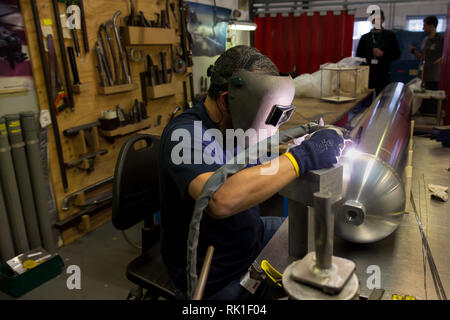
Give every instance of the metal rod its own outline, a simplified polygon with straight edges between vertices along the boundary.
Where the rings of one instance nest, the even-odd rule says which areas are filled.
[[[80,84],[79,74],[78,71],[76,63],[76,60],[73,48],[71,47],[66,48],[68,49],[69,58],[73,76],[73,84],[76,85]]]
[[[334,226],[334,216],[331,210],[331,202],[332,194],[328,192],[316,192],[314,195],[314,216],[315,240],[316,266],[321,269],[330,269],[332,264],[333,248]]]
[[[194,88],[193,73],[191,72],[189,75],[189,84],[191,100],[192,105],[193,107],[195,99]]]
[[[202,299],[208,276],[211,264],[214,251],[214,247],[213,246],[209,246],[206,253],[205,258],[202,269],[200,275],[197,287],[196,288],[193,296],[193,300],[200,300]]]
[[[112,20],[108,20],[105,25],[105,28],[104,28],[107,40],[110,53],[114,69],[114,77],[115,75],[114,83],[116,84],[120,84],[120,73],[117,60],[115,53],[113,42],[113,39],[110,33],[108,28],[114,28]],[[104,49],[105,57],[107,57],[106,51],[107,51],[105,47]]]
[[[75,28],[72,29],[72,34],[73,42],[75,49],[76,52],[78,57],[81,57],[81,51],[80,47],[77,33],[77,29]]]
[[[112,176],[107,178],[88,186],[76,192],[69,195],[63,199],[62,204],[62,209],[63,211],[67,211],[70,209],[70,205],[71,201],[78,197],[82,193],[86,194],[96,190],[104,186],[113,182],[113,178]]]
[[[119,55],[119,57],[121,61],[122,70],[123,74],[123,79],[124,83],[128,84],[132,83],[127,64],[126,59],[126,55],[123,50],[119,34],[117,23],[118,16],[122,13],[121,12],[120,10],[114,14],[113,21],[114,32],[117,44]]]
[[[425,251],[425,255],[428,260],[429,265],[437,296],[438,296],[440,300],[447,300],[446,294],[440,278],[438,270],[435,264],[434,260],[423,226],[422,222],[418,214],[414,199],[414,196],[411,190],[410,195],[410,199],[415,215],[416,220],[418,225],[422,240],[422,244]]]
[[[14,167],[16,175],[16,180],[19,191],[24,221],[30,248],[31,250],[42,247],[39,229],[39,225],[36,213],[36,210],[30,175],[22,132],[22,126],[19,114],[15,114],[5,116],[11,148],[11,152],[14,163]]]
[[[83,41],[84,45],[85,53],[87,53],[90,51],[89,44],[89,40],[87,32],[86,21],[85,15],[84,8],[83,0],[79,0],[80,11],[81,19],[81,28],[83,37]]]
[[[49,214],[48,198],[49,194],[45,186],[47,183],[44,178],[44,174],[42,168],[40,154],[38,133],[39,131],[37,121],[34,112],[24,112],[20,114],[22,124],[24,139],[26,143],[26,148],[28,164],[30,170],[31,182],[33,190],[35,206],[36,206],[41,239],[44,247],[48,252],[53,253],[56,249],[55,240],[53,236]]]
[[[52,0],[54,14],[55,18],[55,22],[57,27],[58,42],[59,44],[61,57],[65,82],[65,90],[70,103],[71,111],[74,112],[74,100],[72,91],[69,71],[67,57],[65,49],[63,32],[61,23],[60,14],[58,7],[58,0]]]
[[[114,82],[112,74],[112,70],[109,61],[106,47],[102,32],[103,28],[104,29],[107,35],[108,39],[108,41],[110,41],[108,33],[106,24],[101,24],[98,31],[98,37],[99,43],[101,50],[103,53],[102,57],[104,70],[106,75],[108,79],[109,84],[112,86],[114,85]],[[113,62],[114,64],[116,75],[116,82],[117,84],[119,80],[118,72],[116,64],[114,54],[114,52],[111,48]]]
[[[41,59],[42,67],[46,84],[47,97],[49,106],[49,110],[51,118],[55,141],[62,182],[65,193],[68,191],[68,185],[66,173],[66,170],[64,166],[64,158],[62,152],[62,148],[58,124],[57,122],[56,111],[52,104],[54,97],[52,96],[51,89],[52,88],[51,83],[50,73],[48,67],[48,63],[45,52],[43,41],[43,35],[40,22],[39,14],[36,2],[36,0],[30,0],[31,5],[34,19],[35,26],[37,34],[37,40]]]

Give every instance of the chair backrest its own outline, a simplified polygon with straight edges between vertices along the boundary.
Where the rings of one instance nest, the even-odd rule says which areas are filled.
[[[159,192],[158,177],[157,158],[159,150],[159,137],[151,135],[143,135],[139,134],[127,140],[122,147],[117,160],[114,174],[113,191],[112,216],[112,221],[115,228],[121,230],[126,230],[146,218],[153,218],[153,214],[159,210]],[[138,145],[144,144],[145,141],[146,147],[137,149]]]

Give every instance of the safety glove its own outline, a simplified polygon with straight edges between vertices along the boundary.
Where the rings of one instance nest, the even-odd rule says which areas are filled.
[[[316,132],[305,139],[301,144],[290,149],[287,155],[296,169],[298,176],[303,176],[307,171],[332,167],[333,164],[337,163],[339,157],[344,146],[344,139],[341,133],[333,129],[325,129]]]

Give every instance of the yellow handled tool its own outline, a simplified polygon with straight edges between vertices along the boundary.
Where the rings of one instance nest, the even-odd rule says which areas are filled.
[[[270,279],[279,286],[282,287],[282,274],[273,267],[267,260],[263,260],[261,263],[261,268]]]

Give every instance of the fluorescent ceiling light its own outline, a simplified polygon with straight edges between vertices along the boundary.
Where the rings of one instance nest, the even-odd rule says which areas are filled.
[[[229,27],[231,30],[248,31],[252,31],[256,30],[257,26],[256,24],[252,22],[242,21],[230,21],[229,26]]]

